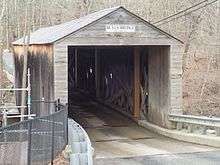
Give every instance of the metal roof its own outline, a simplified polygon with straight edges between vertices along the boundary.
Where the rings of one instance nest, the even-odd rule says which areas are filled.
[[[48,27],[40,28],[32,33],[30,35],[30,40],[29,44],[48,44],[53,43],[58,40],[70,34],[75,32],[80,29],[96,21],[113,12],[119,9],[120,8],[122,8],[139,18],[141,17],[139,17],[122,7],[118,6],[119,7],[110,8],[98,11],[87,15],[78,19],[73,20],[68,22],[53,26]],[[172,38],[181,42],[180,40],[165,32],[153,25],[143,19],[141,20],[144,21],[166,35],[167,35]],[[12,43],[14,45],[22,45],[24,44],[24,37],[17,40]],[[27,39],[27,37],[25,37],[26,41]]]

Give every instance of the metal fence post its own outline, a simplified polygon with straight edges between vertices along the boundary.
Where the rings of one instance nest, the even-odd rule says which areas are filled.
[[[215,128],[216,134],[216,136],[220,136],[220,128]]]
[[[53,165],[54,155],[54,114],[52,117],[52,141],[51,146],[52,144],[51,149],[51,165]]]
[[[60,99],[57,100],[58,108],[58,112],[60,109]]]
[[[32,145],[31,140],[32,139],[31,136],[32,125],[32,121],[33,120],[29,121],[28,126],[28,146],[27,159],[28,159],[27,162],[28,165],[31,165],[31,143]]]
[[[51,111],[51,114],[55,112],[57,112],[57,101],[55,100],[53,104],[54,107],[53,108]]]
[[[43,96],[40,101],[40,107],[42,113],[45,109],[45,100]]]
[[[28,84],[27,89],[28,94],[27,105],[28,115],[28,119],[31,119],[31,115],[30,117],[31,113],[31,89],[30,74],[30,68],[28,68],[27,78],[28,80],[27,79]]]
[[[3,111],[3,126],[7,126],[7,113],[5,109]]]
[[[65,134],[66,138],[65,137],[66,141],[66,144],[68,144],[68,104],[66,104],[65,107],[65,116],[64,114],[65,118],[64,120],[65,122],[65,132],[66,130]]]

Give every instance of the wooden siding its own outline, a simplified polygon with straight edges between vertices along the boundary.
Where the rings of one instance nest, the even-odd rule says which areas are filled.
[[[51,45],[32,45],[29,47],[28,60],[28,68],[30,68],[31,76],[31,94],[32,100],[39,100],[43,98],[44,96],[45,101],[50,101],[54,100],[54,91],[53,64],[53,46]],[[23,61],[23,46],[14,46],[15,62],[15,71],[16,69],[15,77],[16,87],[20,88],[22,83]],[[52,106],[48,104],[33,103],[32,106],[32,113],[36,113],[38,115],[46,115],[52,110]],[[17,104],[20,105],[21,103],[21,93],[17,91],[16,98]]]
[[[157,46],[149,47],[148,65],[149,65],[148,69],[149,79],[149,97],[148,104],[149,102],[148,117],[149,121],[161,126],[166,127],[170,127],[172,126],[167,117],[169,113],[176,114],[182,114],[182,60],[181,45],[173,45],[169,47]]]
[[[68,102],[68,50],[67,52],[68,47],[66,46],[61,47],[55,44],[54,45],[54,79],[55,99],[61,98],[61,102],[66,103]]]
[[[170,107],[169,104],[169,55],[168,51],[169,47],[167,46],[154,46],[148,48],[148,76],[149,80],[148,87],[149,91],[148,96],[148,117],[149,121],[161,126],[166,126],[167,120],[166,116]]]
[[[182,45],[171,45],[170,50],[170,87],[170,107],[171,105],[170,113],[175,114],[182,114],[182,58],[183,56]]]

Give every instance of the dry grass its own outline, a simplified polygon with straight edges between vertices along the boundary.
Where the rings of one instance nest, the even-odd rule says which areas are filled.
[[[69,165],[69,161],[67,158],[66,159],[64,155],[65,155],[64,151],[65,152],[64,150],[62,153],[57,156],[53,162],[54,165]]]
[[[187,114],[198,115],[213,116],[220,117],[220,77],[219,62],[214,60],[211,64],[210,70],[207,73],[207,68],[209,60],[204,58],[194,61],[193,61],[189,64],[190,68],[185,72],[183,86],[183,93],[184,113]],[[204,87],[204,92],[201,92],[202,88],[203,85]]]

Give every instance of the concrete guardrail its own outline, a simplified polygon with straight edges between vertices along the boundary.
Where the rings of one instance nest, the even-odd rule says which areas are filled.
[[[92,147],[91,142],[87,133],[86,132],[78,123],[71,119],[68,119],[68,141],[69,145],[71,148],[70,161],[70,165],[93,165],[93,156],[94,150]]]

